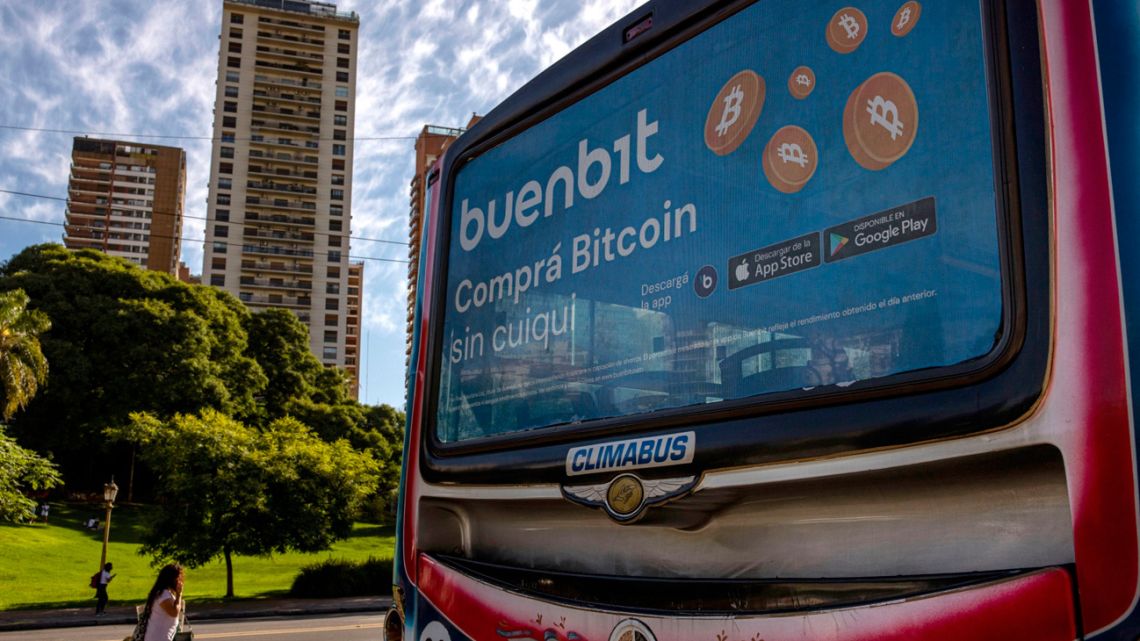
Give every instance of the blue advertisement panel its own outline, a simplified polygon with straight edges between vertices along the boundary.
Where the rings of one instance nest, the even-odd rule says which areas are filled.
[[[1002,292],[994,166],[982,18],[978,4],[862,0],[858,5],[773,0],[757,3],[463,165],[454,179],[436,435],[444,442],[826,386],[963,363],[989,354],[1002,328]]]

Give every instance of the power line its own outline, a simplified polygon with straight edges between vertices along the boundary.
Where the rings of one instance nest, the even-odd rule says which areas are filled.
[[[91,132],[76,130],[31,127],[14,125],[0,125],[0,129],[85,136],[87,137],[128,138],[141,138],[179,140],[195,140],[228,142],[239,141],[251,141],[253,138],[221,138],[210,136],[149,134],[131,133],[101,132]],[[354,137],[347,140],[356,141],[383,141],[416,140],[417,136],[374,136],[372,137]],[[343,142],[334,138],[316,137],[308,140],[323,140]],[[296,135],[302,135],[307,132],[296,131]]]
[[[188,242],[196,242],[213,243],[236,247],[244,247],[248,245],[241,243],[234,243],[223,241],[191,238],[146,232],[150,238],[158,238]],[[5,220],[49,225],[63,227],[67,227],[66,223],[47,221],[6,216],[0,215],[0,220]],[[347,255],[348,260],[371,260],[375,261],[408,264],[408,260],[363,256]],[[122,233],[141,233],[145,230],[135,230],[127,228],[105,228],[105,232],[113,230]],[[299,256],[282,254],[282,256],[297,258],[307,258],[313,256]]]
[[[20,196],[66,202],[68,202],[67,198],[0,189],[0,193],[10,194]],[[352,236],[348,236],[348,239],[396,245],[407,247],[409,243],[401,241],[393,241],[385,239],[380,239]],[[178,213],[155,209],[152,209],[150,213],[168,216],[178,216]],[[181,217],[198,220],[209,221],[209,218],[205,217],[195,216],[183,213]],[[337,235],[329,232],[322,232],[313,230],[312,234],[324,236],[333,236]],[[214,221],[217,222],[228,222],[226,221]]]

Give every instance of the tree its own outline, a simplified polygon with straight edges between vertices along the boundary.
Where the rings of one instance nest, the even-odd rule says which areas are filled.
[[[196,415],[177,415],[167,422],[148,414],[132,414],[128,425],[107,430],[110,436],[135,443],[158,477],[157,492],[164,505],[152,527],[143,537],[143,550],[160,562],[171,558],[193,568],[222,556],[227,565],[227,597],[233,597],[233,555],[265,555],[293,550],[311,552],[328,549],[334,541],[347,537],[362,503],[378,482],[379,466],[369,454],[357,452],[345,441],[326,443],[293,418],[278,419],[262,430],[250,428],[212,409]]]
[[[268,309],[258,313],[251,314],[242,321],[248,337],[247,356],[257,362],[267,377],[267,383],[261,402],[261,420],[270,421],[289,415],[288,407],[291,401],[299,399],[309,400],[322,392],[318,388],[324,381],[322,374],[325,368],[309,349],[309,331],[293,313],[282,309]]]
[[[27,405],[35,395],[39,387],[46,379],[49,367],[40,346],[39,335],[50,329],[51,324],[46,315],[41,312],[27,309],[28,297],[21,289],[8,292],[0,292],[0,386],[1,399],[0,416],[5,420],[10,419],[17,410]]]
[[[4,426],[0,423],[0,521],[19,522],[28,520],[34,516],[35,502],[26,496],[25,492],[49,489],[60,484],[62,480],[56,468],[51,461],[19,446],[16,441],[5,433]]]
[[[127,450],[107,451],[102,433],[104,427],[126,423],[131,412],[144,411],[163,417],[213,408],[240,419],[256,414],[256,397],[267,383],[258,363],[245,355],[247,337],[242,325],[249,312],[239,300],[219,289],[182,283],[167,274],[141,269],[124,260],[89,250],[72,252],[57,244],[28,247],[0,267],[0,291],[22,288],[30,298],[29,307],[48,314],[53,328],[41,338],[44,354],[52,366],[52,378],[12,425],[12,432],[26,446],[53,453],[70,483],[101,483],[116,469],[124,477],[132,454]]]

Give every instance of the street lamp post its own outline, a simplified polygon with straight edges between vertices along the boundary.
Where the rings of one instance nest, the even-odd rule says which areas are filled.
[[[118,487],[114,482],[113,476],[111,482],[104,485],[104,496],[106,511],[102,551],[101,561],[99,567],[100,571],[105,567],[111,520],[111,512],[113,507],[113,503],[117,495]]]

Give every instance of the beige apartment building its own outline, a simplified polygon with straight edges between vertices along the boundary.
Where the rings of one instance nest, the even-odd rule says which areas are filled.
[[[202,282],[234,293],[254,311],[272,307],[290,309],[309,327],[311,351],[325,364],[348,368],[349,264],[355,95],[359,20],[355,13],[338,12],[334,4],[297,0],[224,0],[214,115],[214,134]]]
[[[81,137],[75,137],[73,143],[64,237],[64,245],[71,249],[93,249],[122,258],[149,269],[177,275],[180,251],[186,184],[186,158],[183,149],[147,144]]]

